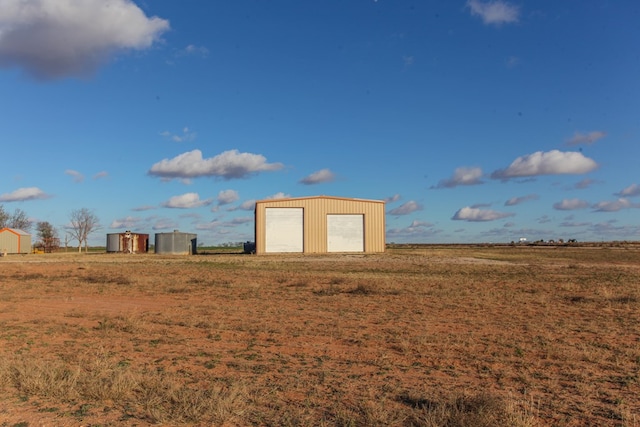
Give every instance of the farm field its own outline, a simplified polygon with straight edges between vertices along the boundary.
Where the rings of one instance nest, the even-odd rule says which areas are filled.
[[[248,255],[231,253],[185,256],[63,253],[1,257],[0,262],[0,426],[150,426],[154,425],[293,426],[640,426],[640,245],[625,244],[593,246],[394,246],[381,255]]]

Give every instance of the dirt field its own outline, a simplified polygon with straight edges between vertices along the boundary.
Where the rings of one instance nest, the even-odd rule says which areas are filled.
[[[288,426],[640,426],[640,247],[623,244],[618,247],[432,247],[395,248],[378,255],[275,256],[220,254],[189,256],[75,254],[14,255],[0,258],[0,426],[148,426],[153,425]]]

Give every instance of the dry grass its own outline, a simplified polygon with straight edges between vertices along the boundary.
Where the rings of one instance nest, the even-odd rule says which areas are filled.
[[[216,255],[185,257],[142,255],[32,255],[0,260],[0,426],[61,425],[144,426],[148,425],[383,426],[640,426],[640,250],[634,246],[614,247],[429,247],[395,248],[381,255],[283,256]]]

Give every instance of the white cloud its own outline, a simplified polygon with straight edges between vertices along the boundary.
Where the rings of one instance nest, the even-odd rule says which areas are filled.
[[[525,202],[539,199],[539,196],[534,194],[530,194],[532,195],[528,195],[519,197],[515,197],[510,199],[505,202],[505,206],[512,206],[520,204]]]
[[[395,195],[386,198],[383,200],[387,203],[392,203],[401,200],[401,198],[400,194],[393,194]]]
[[[153,230],[160,230],[173,229],[173,230],[177,229],[179,224],[174,220],[172,219],[168,219],[164,218],[166,219],[160,219],[156,221],[152,227]]]
[[[224,205],[232,203],[238,200],[239,198],[238,192],[234,190],[228,189],[230,190],[224,190],[219,192],[217,197],[217,201],[219,205]]]
[[[104,171],[102,171],[95,174],[94,173],[93,179],[96,180],[101,178],[105,178],[109,176],[108,172]]]
[[[73,177],[73,181],[77,183],[80,183],[84,181],[84,175],[79,172],[74,170],[68,169],[63,173],[72,177]]]
[[[265,199],[273,200],[274,199],[279,199],[290,198],[291,196],[291,195],[283,193],[284,192],[279,192],[269,196],[265,197]]]
[[[157,17],[147,17],[144,13],[133,1],[127,0],[0,0],[0,67],[17,67],[39,79],[48,80],[72,76],[77,77],[85,77],[91,75],[112,56],[117,52],[132,49],[140,50],[149,48],[169,27],[169,22]]]
[[[517,197],[513,197],[508,200],[503,204],[506,206],[513,206],[518,205],[521,203],[528,202],[534,200],[538,200],[540,197],[536,194],[530,194],[526,196]]]
[[[169,208],[176,208],[183,209],[194,208],[204,206],[211,204],[211,199],[204,200],[200,200],[198,193],[186,193],[178,196],[171,197],[168,201],[163,203],[162,206]]]
[[[477,167],[462,167],[455,169],[452,177],[448,179],[442,180],[436,186],[431,188],[451,188],[455,187],[459,185],[475,185],[484,183],[480,179],[482,176],[482,169]]]
[[[328,169],[325,168],[315,172],[300,180],[299,182],[306,185],[310,185],[328,182],[335,180],[335,174]]]
[[[253,200],[248,200],[241,203],[238,209],[250,211],[254,210],[256,201],[255,199],[251,199]]]
[[[13,202],[20,201],[37,200],[46,199],[51,197],[44,192],[40,189],[36,187],[29,187],[25,188],[20,188],[10,193],[5,193],[0,196],[0,202]]]
[[[280,163],[268,163],[263,155],[248,153],[240,153],[236,150],[226,151],[212,158],[204,159],[201,151],[197,149],[177,156],[172,159],[165,159],[153,165],[147,174],[167,179],[183,179],[212,176],[226,179],[243,178],[259,172],[281,170],[284,166]]]
[[[416,202],[411,200],[394,209],[390,210],[388,214],[395,215],[406,215],[418,211],[423,210],[423,206]]]
[[[574,210],[583,209],[589,207],[589,203],[586,201],[578,199],[565,199],[560,202],[553,204],[553,208],[557,210]]]
[[[640,194],[640,185],[636,184],[632,184],[624,189],[618,193],[615,194],[622,197],[630,197],[639,196]]]
[[[491,221],[509,217],[515,215],[512,213],[505,213],[492,210],[485,210],[476,208],[468,207],[464,207],[457,211],[452,218],[454,220],[462,220],[466,221],[475,222]]]
[[[586,145],[590,145],[594,143],[598,140],[605,137],[607,133],[600,131],[594,131],[584,134],[577,132],[574,135],[574,136],[567,140],[567,145],[572,146],[584,144]]]
[[[137,217],[127,216],[127,217],[119,219],[114,220],[110,225],[110,229],[121,229],[119,228],[131,229],[136,228],[136,226],[142,222],[142,219]]]
[[[543,175],[570,174],[581,174],[590,172],[598,167],[597,163],[593,160],[586,157],[580,152],[562,152],[558,150],[554,150],[547,152],[538,151],[534,153],[519,157],[511,163],[509,167],[505,169],[494,171],[491,176],[493,179],[506,179],[518,177],[527,177]]]
[[[635,204],[625,198],[620,198],[615,201],[605,201],[596,203],[592,206],[596,212],[616,212],[624,209],[635,208],[640,208],[640,204]]]
[[[196,139],[198,133],[191,131],[188,127],[184,127],[181,134],[175,134],[168,131],[164,131],[160,133],[160,135],[171,140],[175,142],[181,142],[192,141]]]
[[[467,0],[467,6],[471,9],[471,14],[480,16],[484,24],[493,25],[500,25],[506,23],[516,23],[519,19],[519,8],[504,1],[498,0],[483,2],[479,0]]]
[[[183,49],[178,52],[177,56],[190,56],[194,55],[203,57],[204,58],[208,56],[209,54],[209,49],[203,46],[198,46],[191,44],[189,45],[188,45]]]

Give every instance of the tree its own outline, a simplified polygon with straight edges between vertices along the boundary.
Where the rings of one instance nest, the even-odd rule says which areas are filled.
[[[20,209],[16,209],[11,217],[9,221],[9,228],[19,229],[24,231],[29,232],[32,226],[32,224],[28,217],[26,213]]]
[[[58,249],[60,244],[59,239],[57,235],[57,230],[48,222],[38,222],[36,227],[39,238],[42,244],[43,248],[45,252],[51,252]]]
[[[0,229],[8,226],[8,222],[10,217],[8,213],[5,211],[3,206],[1,204],[0,207]]]
[[[0,228],[4,228],[6,227],[15,229],[19,229],[27,232],[30,231],[32,225],[26,213],[20,209],[16,209],[13,214],[9,214],[1,204],[0,207]]]
[[[88,252],[88,237],[91,233],[100,229],[99,220],[95,214],[86,208],[71,211],[70,218],[70,223],[68,227],[73,238],[78,239],[78,252],[81,252],[83,242],[85,246],[85,252]]]

